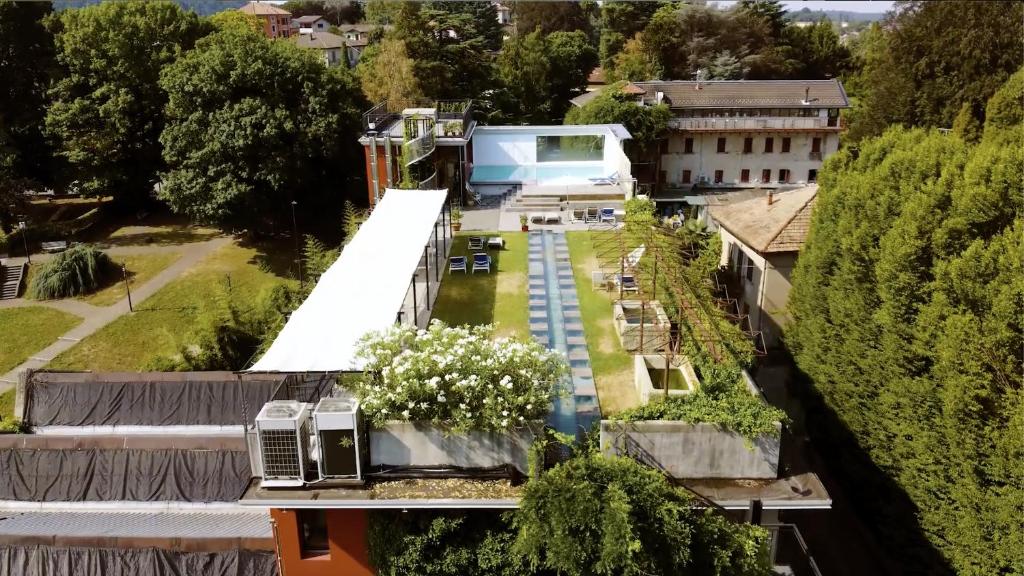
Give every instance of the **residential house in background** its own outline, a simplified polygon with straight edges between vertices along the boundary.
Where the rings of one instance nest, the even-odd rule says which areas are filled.
[[[661,141],[657,154],[644,165],[634,159],[635,174],[643,186],[654,192],[655,199],[661,202],[681,199],[682,194],[691,194],[695,189],[774,188],[815,182],[823,160],[838,149],[841,129],[840,110],[850,106],[841,82],[834,80],[647,81],[628,84],[625,89],[641,105],[667,104],[673,113],[668,137]],[[580,107],[595,97],[597,92],[588,92],[572,100]]]
[[[497,19],[500,25],[505,26],[510,26],[512,22],[511,7],[501,3],[496,3],[495,7],[497,12]]]
[[[298,33],[303,29],[309,29],[313,31],[320,31],[325,32],[329,30],[330,24],[323,16],[317,15],[307,15],[292,19],[291,24],[293,29],[293,33]]]
[[[597,92],[603,89],[607,85],[605,73],[602,67],[598,66],[593,69],[589,74],[587,80],[586,92]]]
[[[350,67],[354,67],[358,62],[363,51],[369,43],[372,32],[378,29],[386,30],[390,29],[390,25],[385,26],[381,26],[369,24],[344,24],[337,27],[339,32],[345,38],[346,56]]]
[[[272,4],[265,2],[251,1],[237,10],[260,18],[263,22],[264,34],[269,38],[287,38],[292,35],[291,20],[291,13]]]
[[[782,329],[790,318],[787,311],[788,297],[791,287],[791,275],[810,228],[811,215],[818,188],[815,184],[794,189],[771,190],[766,193],[732,193],[742,198],[730,202],[729,194],[707,197],[714,201],[707,210],[713,227],[718,227],[722,242],[721,265],[729,271],[729,295],[737,300],[739,314],[746,317],[752,331],[763,334],[765,345],[770,348],[779,345]]]
[[[309,33],[302,33],[295,35],[292,39],[300,48],[319,50],[324,61],[327,66],[335,66],[340,64],[344,61],[345,43],[344,38],[329,32],[314,31]]]

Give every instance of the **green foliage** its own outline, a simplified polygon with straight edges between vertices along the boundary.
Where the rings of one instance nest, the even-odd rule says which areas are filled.
[[[589,73],[598,63],[598,52],[582,30],[552,32],[546,36],[546,53],[549,64],[548,84],[549,118],[553,120],[561,120],[570,105],[569,99],[586,89]]]
[[[521,34],[528,34],[538,30],[545,36],[552,33],[579,31],[585,35],[589,33],[590,23],[579,0],[572,0],[560,2],[515,0],[511,5],[513,20],[517,31]]]
[[[1008,80],[990,99],[985,110],[985,130],[991,132],[1002,129],[1010,129],[1024,125],[1024,107],[1021,103],[1024,99],[1024,67],[1013,74]]]
[[[59,12],[49,20],[55,35],[57,60],[66,73],[50,89],[51,103],[47,111],[46,132],[60,145],[60,153],[72,166],[81,190],[86,193],[143,198],[151,193],[162,165],[159,136],[164,125],[163,110],[169,98],[158,80],[161,70],[176,60],[208,30],[195,13],[182,11],[173,1],[133,1],[107,2]]]
[[[770,405],[748,392],[741,382],[735,382],[722,391],[711,393],[700,390],[687,395],[664,398],[656,395],[650,403],[624,411],[616,415],[616,419],[627,421],[662,420],[681,421],[693,424],[705,423],[716,424],[743,437],[750,443],[763,436],[777,438],[780,432],[776,424],[787,421],[784,411]]]
[[[381,576],[405,576],[411,574],[430,576],[513,576],[525,575],[519,560],[510,550],[515,534],[511,531],[509,514],[490,511],[446,512],[411,510],[407,512],[375,511],[369,515],[368,542],[371,562]]]
[[[978,120],[970,103],[965,102],[962,106],[953,123],[952,132],[968,143],[976,143],[980,138],[982,134],[982,125]]]
[[[66,298],[90,293],[95,291],[108,281],[117,268],[108,255],[89,245],[76,245],[58,254],[51,260],[42,264],[34,277],[29,291],[32,298],[40,300]]]
[[[602,3],[600,15],[600,31],[599,54],[601,64],[607,72],[613,68],[613,59],[623,48],[627,40],[632,38],[646,27],[651,17],[660,6],[659,2],[638,2],[630,0],[608,0]]]
[[[228,222],[249,225],[286,218],[288,200],[295,199],[307,209],[326,202],[323,190],[332,188],[354,164],[360,110],[364,103],[348,71],[341,67],[325,68],[315,54],[287,42],[276,42],[239,27],[216,32],[200,41],[195,48],[164,70],[159,83],[169,96],[166,108],[167,124],[160,138],[168,168],[160,195],[175,211],[202,221]]]
[[[367,100],[374,103],[388,100],[396,110],[404,102],[414,102],[423,96],[415,72],[415,63],[409,56],[404,42],[395,36],[386,36],[382,41],[367,48],[361,56],[355,70]]]
[[[565,124],[601,124],[616,123],[623,124],[633,137],[632,141],[642,150],[646,150],[664,135],[672,115],[667,105],[662,104],[651,106],[638,106],[636,102],[622,93],[623,81],[609,86],[598,95],[583,106],[571,109],[565,119]]]
[[[322,242],[314,237],[307,235],[304,239],[302,254],[303,267],[307,285],[310,286],[310,292],[315,284],[323,274],[338,258],[340,251],[337,249],[330,249]]]
[[[1024,210],[1022,128],[990,122],[980,144],[971,146],[952,134],[892,128],[880,137],[862,141],[858,155],[846,149],[827,160],[807,242],[794,272],[790,304],[795,320],[786,335],[797,362],[825,406],[807,412],[818,415],[835,414],[835,419],[811,420],[827,453],[845,455],[833,462],[841,477],[857,479],[846,487],[905,570],[973,575],[1017,573],[1024,569],[1024,530],[1020,522],[1020,496],[1024,491],[1024,392],[1021,319],[1024,315],[1024,277],[1020,239],[1024,231]],[[1000,117],[1019,117],[1021,102],[1006,99]],[[980,8],[960,5],[958,16],[976,24]],[[930,23],[934,9],[945,15],[947,8],[913,5]],[[918,33],[925,22],[899,19]],[[964,27],[951,21],[944,37]],[[1014,12],[1020,5],[1001,5],[999,11]]]
[[[638,33],[635,37],[627,41],[622,51],[613,58],[613,67],[606,71],[606,77],[612,80],[643,81],[662,78],[665,70],[644,43],[644,37],[643,33]]]
[[[498,76],[502,80],[504,101],[500,106],[505,113],[505,121],[517,123],[544,123],[548,115],[549,100],[546,91],[540,88],[548,85],[548,76],[550,67],[544,38],[539,30],[523,36],[514,36],[507,41],[497,61]]]
[[[524,568],[549,570],[566,576],[663,574],[684,575],[771,575],[765,552],[767,533],[760,527],[731,523],[710,509],[694,508],[690,495],[670,485],[661,474],[630,459],[585,453],[558,465],[528,483],[513,522],[517,532],[513,551],[525,558]]]
[[[0,4],[0,73],[4,86],[0,93],[0,228],[11,225],[14,220],[8,212],[9,205],[19,201],[18,196],[36,182],[52,183],[52,151],[42,131],[45,115],[46,91],[51,78],[56,75],[52,34],[43,26],[44,19],[53,11],[49,2],[26,3],[3,0]]]
[[[0,434],[27,434],[31,432],[31,427],[20,419],[0,417]]]
[[[906,126],[949,127],[966,103],[978,112],[1005,81],[1024,64],[1024,53],[1020,49],[1020,40],[1024,33],[1024,3],[951,1],[947,2],[909,1],[900,3],[885,27],[875,26],[869,36],[870,44],[864,49],[863,68],[855,82],[857,96],[862,99],[864,110],[854,115],[851,122],[851,135],[855,138],[879,135],[891,124],[902,124]]]
[[[351,201],[346,200],[343,206],[343,231],[344,235],[343,246],[349,243],[354,237],[362,223],[368,218],[368,211],[357,209]]]

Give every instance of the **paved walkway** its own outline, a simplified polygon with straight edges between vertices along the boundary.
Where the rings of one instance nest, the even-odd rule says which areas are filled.
[[[72,299],[48,301],[37,301],[21,298],[0,301],[0,308],[9,308],[31,306],[44,306],[64,311],[83,318],[83,322],[58,338],[54,343],[37,353],[11,371],[0,377],[0,394],[11,388],[17,383],[18,374],[25,370],[42,368],[58,355],[123,315],[129,312],[127,297],[110,306],[100,307]],[[207,241],[171,246],[136,246],[114,247],[104,250],[112,255],[157,252],[182,252],[182,257],[142,285],[132,289],[132,303],[136,306],[202,260],[215,250],[230,243],[231,237],[218,237]],[[33,256],[44,261],[46,257]]]
[[[532,231],[529,235],[529,265],[528,269],[529,317],[531,336],[550,348],[566,354],[571,368],[571,374],[564,384],[567,395],[556,400],[550,423],[560,432],[576,435],[581,435],[590,431],[592,423],[600,418],[597,394],[585,339],[576,287],[564,232]]]

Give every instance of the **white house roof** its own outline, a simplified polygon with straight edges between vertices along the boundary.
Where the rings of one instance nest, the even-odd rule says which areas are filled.
[[[382,330],[394,325],[425,247],[434,233],[434,227],[447,197],[447,190],[413,190],[387,189],[383,197],[335,262],[321,277],[310,295],[292,315],[267,352],[248,370],[259,372],[328,372],[361,370],[363,363],[354,357],[355,345],[360,338],[369,332]]]

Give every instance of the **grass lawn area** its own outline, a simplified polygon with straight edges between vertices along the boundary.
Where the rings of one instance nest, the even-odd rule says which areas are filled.
[[[243,310],[252,305],[263,291],[276,283],[288,281],[269,272],[259,265],[258,250],[231,244],[220,249],[149,298],[131,314],[119,318],[54,359],[47,367],[54,370],[130,371],[143,370],[155,357],[176,353],[180,341],[189,334],[205,303],[219,290],[224,290],[230,278],[231,295]]]
[[[112,257],[117,264],[125,263],[128,273],[128,281],[131,288],[135,288],[145,283],[176,261],[182,256],[179,252],[153,252],[155,253],[118,256]],[[109,306],[126,297],[125,284],[119,272],[115,281],[99,291],[81,298],[85,302],[98,306]]]
[[[5,419],[13,416],[16,391],[13,387],[7,391],[1,394],[0,395],[0,418]]]
[[[527,275],[527,234],[522,232],[504,232],[500,234],[505,240],[505,250],[487,250],[493,260],[491,273],[447,273],[447,263],[432,317],[453,325],[464,324],[495,324],[497,335],[529,337]],[[474,232],[458,232],[451,250],[451,256],[470,255],[467,245],[469,236],[493,236],[499,233]]]
[[[43,306],[30,306],[26,307],[0,309],[0,324],[4,329],[4,334],[0,342],[0,374],[6,373],[51,344],[60,336],[80,323],[83,319],[71,314]]]
[[[101,248],[115,246],[166,245],[177,245],[208,240],[222,233],[218,228],[194,226],[181,217],[167,214],[152,214],[142,221],[131,219],[130,223],[118,222],[111,223],[91,233],[91,238],[86,239]]]
[[[566,235],[576,284],[584,330],[602,412],[606,416],[639,404],[639,398],[634,386],[633,356],[623,350],[614,328],[612,306],[616,293],[612,292],[596,291],[592,289],[591,272],[599,268],[591,240],[591,233],[586,231],[568,231]]]
[[[177,252],[156,252],[146,254],[116,255],[111,258],[119,265],[123,262],[127,267],[130,285],[133,289],[143,284],[176,261],[182,255]],[[77,299],[96,306],[110,306],[127,296],[122,276],[119,270],[111,276],[106,286],[94,293],[77,297]],[[41,265],[34,265],[29,268],[25,278],[25,297],[29,298],[31,284]]]

